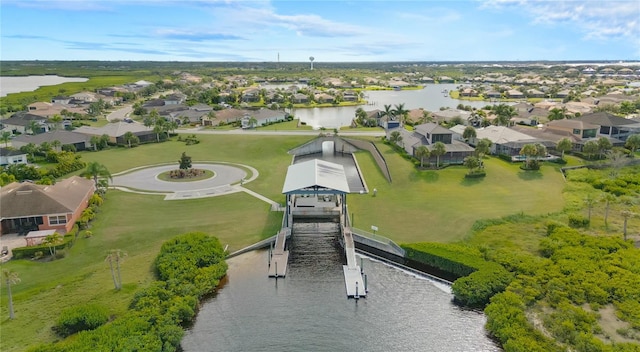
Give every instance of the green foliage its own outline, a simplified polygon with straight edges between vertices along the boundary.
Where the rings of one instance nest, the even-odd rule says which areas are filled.
[[[580,214],[574,214],[569,214],[568,222],[569,226],[570,226],[574,228],[585,228],[589,227],[590,221],[588,218]]]
[[[18,259],[29,259],[35,257],[37,252],[41,251],[47,253],[50,251],[49,247],[46,245],[39,245],[37,246],[21,247],[12,249],[13,258]],[[72,246],[75,239],[75,235],[71,234],[66,234],[64,237],[62,242],[52,247],[53,252],[67,248]]]
[[[95,329],[104,324],[109,320],[109,313],[107,308],[97,305],[82,305],[71,307],[62,311],[58,320],[53,328],[56,333],[61,336],[64,337],[74,334],[80,331],[91,330]]]
[[[126,314],[108,324],[104,325],[104,316],[99,308],[83,308],[71,309],[62,315],[55,329],[65,336],[80,331],[73,339],[67,339],[56,345],[35,347],[32,351],[63,351],[67,352],[84,351],[178,351],[183,334],[183,326],[192,321],[195,316],[199,298],[213,291],[221,279],[226,273],[227,265],[224,259],[225,253],[218,239],[202,233],[186,233],[164,243],[156,260],[156,269],[161,280],[136,293]],[[96,329],[89,331],[80,330]]]
[[[485,260],[478,249],[468,246],[449,244],[427,243],[421,243],[404,246],[406,257],[424,263],[448,272],[458,277],[452,286],[452,290],[456,301],[464,305],[477,307],[486,305],[491,297],[497,293],[502,292],[513,279],[512,275],[499,264]]]

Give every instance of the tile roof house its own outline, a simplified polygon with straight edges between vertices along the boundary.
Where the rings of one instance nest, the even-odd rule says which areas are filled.
[[[519,155],[520,151],[525,144],[542,144],[549,148],[551,147],[555,147],[555,143],[547,140],[536,138],[508,127],[502,126],[487,126],[487,127],[476,129],[476,137],[469,139],[468,143],[475,146],[479,140],[486,138],[492,142],[490,149],[492,154],[497,155],[503,155],[514,156]],[[464,130],[464,126],[454,126],[452,130],[461,134]]]
[[[27,164],[27,154],[19,150],[10,149],[6,148],[0,148],[0,166],[15,164]],[[12,144],[13,146],[13,141]]]
[[[461,164],[466,156],[472,155],[475,149],[465,143],[453,138],[454,132],[439,125],[434,123],[428,123],[415,126],[412,132],[400,127],[386,130],[387,139],[389,139],[391,134],[395,131],[400,132],[402,139],[398,144],[410,155],[415,156],[415,151],[419,146],[424,145],[431,151],[435,143],[441,142],[445,145],[446,153],[439,158],[440,163]],[[436,162],[438,158],[433,154],[428,160],[431,162]]]
[[[80,217],[83,210],[87,208],[89,200],[95,190],[94,181],[77,176],[72,176],[53,185],[38,185],[27,182],[18,183],[14,182],[0,189],[0,234],[53,229],[63,234],[69,232]]]
[[[114,144],[125,145],[124,136],[127,132],[131,132],[138,137],[141,143],[156,141],[156,134],[152,129],[141,124],[135,123],[118,122],[114,123],[110,123],[101,127],[82,126],[73,131],[84,134],[90,137],[95,136],[109,135],[109,142]]]
[[[4,128],[10,130],[14,134],[18,132],[23,134],[28,132],[32,133],[29,128],[32,121],[35,121],[40,127],[40,131],[37,133],[45,132],[49,130],[49,126],[46,122],[48,118],[41,116],[25,112],[19,112],[14,114],[10,117],[6,119],[0,120],[1,124],[5,126]]]
[[[90,148],[90,137],[81,133],[71,131],[59,130],[49,132],[35,135],[22,135],[17,137],[12,140],[12,145],[17,148],[20,148],[30,143],[32,143],[38,146],[45,142],[50,143],[56,140],[60,142],[62,146],[73,146],[77,152]]]

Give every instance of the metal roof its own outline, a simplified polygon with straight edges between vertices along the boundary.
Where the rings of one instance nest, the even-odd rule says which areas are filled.
[[[349,193],[349,188],[344,168],[342,165],[336,164],[318,159],[314,159],[305,162],[289,165],[282,193],[285,194],[295,194],[312,192],[317,193]],[[320,190],[324,190],[325,192],[318,192]],[[331,192],[325,190],[334,190]]]

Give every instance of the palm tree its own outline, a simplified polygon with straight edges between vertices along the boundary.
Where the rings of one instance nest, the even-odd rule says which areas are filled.
[[[446,152],[446,147],[444,143],[440,142],[436,142],[433,146],[431,153],[432,155],[436,155],[437,161],[436,168],[439,168],[439,160],[440,156],[445,154]]]
[[[391,143],[393,143],[397,145],[401,142],[403,138],[400,133],[399,131],[395,131],[391,132],[389,139]]]
[[[63,120],[62,116],[58,115],[60,114],[55,114],[48,120],[54,125],[53,129],[56,130],[58,130]]]
[[[8,131],[3,131],[1,135],[0,134],[0,139],[5,143],[5,147],[9,146],[8,145],[8,141],[10,140],[12,133]]]
[[[555,120],[560,120],[565,118],[565,116],[562,110],[557,108],[554,108],[549,111],[548,120],[552,121]]]
[[[109,263],[112,277],[114,284],[116,290],[120,290],[122,287],[122,283],[120,271],[120,263],[127,254],[123,251],[119,249],[113,249],[107,252],[106,261],[110,262]],[[114,262],[116,267],[116,271],[114,271]]]
[[[42,127],[41,126],[37,121],[33,120],[29,122],[29,123],[25,129],[26,130],[24,131],[29,130],[31,131],[34,136],[42,131]]]
[[[133,144],[137,144],[135,142],[137,138],[130,130],[123,135],[123,139],[126,144],[127,144],[130,149],[132,145]]]
[[[57,149],[61,147],[61,142],[58,140],[53,140],[51,143],[52,147],[55,148],[56,151],[60,151]]]
[[[164,123],[160,122],[160,120],[158,120],[154,126],[153,129],[153,131],[156,135],[157,139],[157,143],[161,142],[160,141],[160,134],[164,132],[165,130]]]
[[[477,169],[480,165],[480,160],[478,157],[472,156],[468,156],[464,158],[463,163],[465,166],[469,168],[469,174],[471,174],[476,167]]]
[[[34,143],[28,143],[20,148],[21,151],[27,153],[31,158],[32,160],[35,156],[35,152],[37,152],[38,148]]]
[[[13,320],[15,316],[12,297],[11,286],[20,282],[21,281],[16,272],[12,270],[3,269],[2,271],[6,286],[7,287],[8,301],[9,317]]]
[[[96,151],[98,150],[98,146],[100,143],[100,137],[95,135],[90,138],[90,143],[93,147],[95,152]]]
[[[514,107],[505,104],[501,104],[494,107],[494,113],[496,114],[496,118],[495,123],[500,126],[505,126],[509,125],[511,118],[517,115],[517,113]]]
[[[431,153],[429,149],[424,145],[420,145],[415,151],[415,155],[420,159],[420,166],[422,169],[423,165],[423,162],[425,158],[429,158]]]
[[[627,238],[627,227],[628,219],[634,215],[630,210],[626,209],[621,211],[621,215],[623,218],[624,219],[623,224],[623,238],[626,242]]]
[[[591,140],[585,143],[583,147],[583,152],[587,155],[589,159],[592,159],[593,155],[597,153],[599,150],[598,142]]]
[[[392,105],[388,104],[390,105],[384,105],[384,109],[380,114],[381,117],[385,117],[386,116],[388,120],[395,120],[394,110],[392,109]]]
[[[408,115],[409,111],[404,108],[405,103],[400,103],[402,104],[398,104],[394,105],[394,107],[393,111],[395,115],[395,116],[399,117],[400,121],[402,125],[406,119]]]
[[[58,233],[56,232],[52,234],[47,236],[46,236],[42,243],[48,246],[50,253],[52,257],[56,254],[56,247],[57,245],[62,243],[63,241],[63,237]]]
[[[598,147],[598,151],[600,155],[601,158],[603,158],[605,153],[609,150],[612,149],[613,145],[609,139],[605,137],[602,137],[598,139],[597,143]]]
[[[626,141],[625,146],[630,149],[632,156],[634,155],[636,150],[640,148],[640,134],[634,134],[630,136],[629,136]]]
[[[250,128],[254,128],[256,127],[258,123],[257,119],[253,116],[251,116],[248,121],[248,123]]]
[[[82,174],[84,177],[93,179],[95,184],[96,189],[99,187],[98,182],[100,178],[106,178],[112,181],[112,177],[106,166],[97,162],[89,162],[85,170]]]
[[[587,196],[584,201],[584,202],[588,209],[588,218],[590,224],[592,210],[595,204],[596,200],[593,196],[592,194],[587,194]]]
[[[564,138],[557,142],[556,149],[560,151],[561,151],[561,159],[564,160],[565,151],[566,152],[571,150],[573,145],[571,141],[567,138]]]
[[[466,142],[467,141],[470,139],[475,138],[477,137],[477,133],[475,128],[471,126],[468,126],[464,128],[463,135],[462,135]]]

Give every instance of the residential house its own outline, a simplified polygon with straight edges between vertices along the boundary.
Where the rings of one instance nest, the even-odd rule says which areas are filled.
[[[105,135],[109,136],[109,143],[121,145],[125,145],[124,136],[127,132],[131,132],[138,137],[141,143],[153,142],[157,140],[157,136],[153,129],[137,123],[116,122],[114,123],[110,123],[101,127],[82,126],[73,131],[84,134],[90,137],[95,136],[101,137],[100,136]]]
[[[260,100],[260,89],[258,88],[248,88],[242,92],[242,98],[241,98],[243,102],[259,102]]]
[[[274,122],[285,121],[289,114],[282,110],[277,110],[265,109],[264,108],[257,110],[246,110],[241,120],[241,126],[243,129],[252,127],[250,123],[250,118],[255,118],[256,122],[257,122],[256,126],[261,126],[269,124]]]
[[[308,103],[309,101],[308,95],[300,93],[295,93],[292,97],[292,102],[300,104],[301,103]]]
[[[431,114],[436,121],[441,122],[448,122],[455,118],[459,118],[463,121],[467,121],[471,115],[471,113],[467,111],[455,109],[444,109],[446,110],[436,111],[432,112]]]
[[[316,95],[315,93],[314,100],[318,103],[333,103],[335,98],[331,95],[324,93],[317,93]]]
[[[485,98],[494,99],[498,99],[502,97],[502,93],[498,91],[494,90],[491,90],[487,91],[483,94]]]
[[[598,112],[596,113],[585,114],[576,119],[577,120],[582,121],[599,126],[598,135],[620,140],[625,141],[630,135],[640,133],[640,123],[632,120],[613,115],[607,112]]]
[[[446,153],[439,157],[440,163],[451,164],[461,164],[464,158],[473,154],[474,148],[458,140],[453,137],[454,132],[434,123],[428,123],[415,126],[412,132],[400,127],[386,130],[386,135],[388,140],[394,131],[398,131],[403,138],[398,144],[410,155],[415,156],[415,151],[419,146],[424,145],[431,151],[435,143],[441,142],[445,145]],[[433,154],[428,160],[434,163],[439,159]]]
[[[186,99],[186,95],[185,95],[181,93],[174,93],[169,95],[164,98],[164,105],[175,105],[182,104],[184,103]]]
[[[48,118],[41,116],[25,112],[19,112],[14,114],[8,119],[1,120],[3,125],[5,126],[4,129],[10,130],[14,134],[35,133],[29,128],[33,121],[39,128],[38,133],[45,132],[49,130],[49,126],[46,122]]]
[[[343,99],[344,101],[353,102],[358,100],[358,94],[356,91],[352,90],[345,90],[343,93]]]
[[[455,83],[454,79],[450,77],[446,76],[441,76],[438,81],[440,82],[438,83]]]
[[[65,96],[57,96],[52,98],[51,103],[54,104],[62,105],[66,105],[70,104],[70,103],[73,98]]]
[[[21,152],[20,150],[5,148],[0,147],[0,166],[3,166],[15,164],[28,164],[27,157],[27,153]]]
[[[459,94],[463,97],[476,97],[479,95],[478,91],[470,87],[466,87],[462,89],[461,89]]]
[[[535,89],[530,89],[525,93],[527,93],[527,97],[532,98],[543,98],[545,97],[545,93],[539,90]]]
[[[547,140],[536,138],[505,126],[487,126],[487,127],[476,129],[476,138],[471,138],[466,142],[475,147],[480,139],[489,139],[492,143],[490,149],[492,154],[497,155],[518,156],[524,145],[531,144],[542,144],[549,148],[555,147],[555,143]],[[460,135],[464,132],[464,126],[457,125],[450,129]]]
[[[68,146],[72,146],[76,151],[80,151],[88,149],[91,147],[90,142],[90,137],[84,134],[72,131],[61,130],[57,130],[35,135],[22,135],[13,139],[12,144],[16,149],[31,143],[38,146],[46,142],[50,144],[54,141],[58,140],[61,144],[61,147]]]
[[[519,91],[514,89],[509,89],[506,94],[507,98],[514,99],[521,99],[525,98],[524,94],[523,93]]]
[[[77,176],[72,176],[53,185],[38,185],[28,182],[14,182],[0,189],[0,234],[15,233],[24,233],[34,230],[48,230],[53,229],[62,234],[69,232],[80,217],[83,210],[87,208],[89,200],[95,190],[94,181]]]

